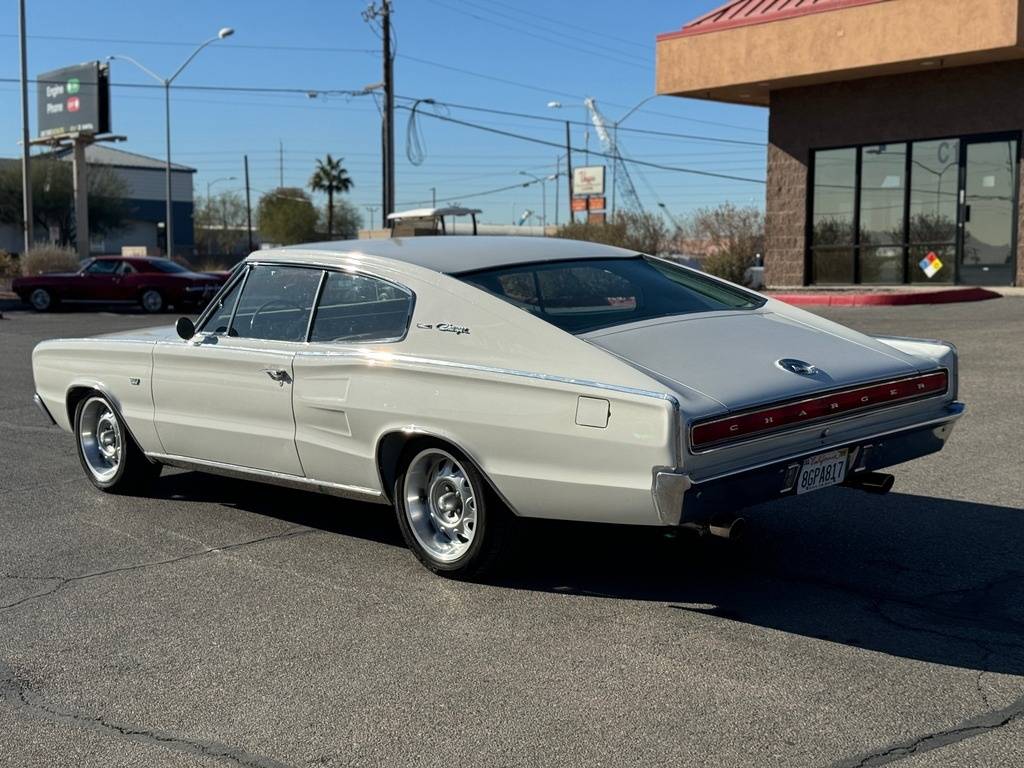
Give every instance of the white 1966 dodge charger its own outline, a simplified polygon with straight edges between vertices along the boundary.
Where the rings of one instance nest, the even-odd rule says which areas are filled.
[[[167,465],[264,481],[394,506],[406,542],[432,571],[468,577],[494,563],[521,516],[657,526],[686,526],[727,536],[745,505],[837,485],[884,493],[893,483],[883,468],[941,450],[964,406],[957,401],[957,353],[949,343],[901,338],[872,338],[729,283],[653,257],[590,243],[537,238],[425,237],[336,243],[257,252],[242,263],[195,324],[183,317],[175,327],[42,342],[32,354],[37,402],[55,423],[72,433],[86,475],[102,491],[139,491]]]

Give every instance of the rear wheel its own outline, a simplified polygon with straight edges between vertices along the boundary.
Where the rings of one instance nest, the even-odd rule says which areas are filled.
[[[148,313],[156,313],[162,311],[165,305],[164,299],[162,295],[158,290],[152,289],[148,289],[141,294],[140,303],[143,309]]]
[[[78,404],[75,415],[75,429],[77,453],[88,478],[99,489],[109,492],[121,492],[142,490],[160,474],[161,466],[149,461],[127,431],[116,411],[103,395],[94,394],[82,399]]]
[[[511,541],[514,516],[493,492],[478,469],[466,457],[442,444],[419,443],[406,452],[402,470],[395,483],[394,500],[398,522],[405,540],[416,556],[427,568],[438,574],[459,578],[479,577],[494,567]]]
[[[54,302],[53,296],[47,289],[41,288],[35,288],[29,296],[29,302],[36,311],[45,312],[53,308]]]

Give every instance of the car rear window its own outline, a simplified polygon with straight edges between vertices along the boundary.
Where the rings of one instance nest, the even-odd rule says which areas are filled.
[[[579,260],[519,265],[459,274],[459,278],[548,321],[566,331],[576,334],[652,318],[723,310],[752,309],[762,306],[766,301],[755,294],[719,282],[701,274],[660,259],[639,255],[633,258]]]
[[[156,271],[167,273],[182,273],[190,271],[181,265],[168,259],[152,258],[147,263]]]

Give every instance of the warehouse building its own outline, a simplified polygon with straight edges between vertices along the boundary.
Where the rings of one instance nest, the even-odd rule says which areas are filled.
[[[1024,0],[735,0],[657,39],[657,91],[666,94],[769,108],[766,208],[766,280],[769,286],[873,284],[1024,285],[1024,249],[1018,235],[1021,222],[1019,165],[1024,117]]]
[[[85,147],[86,161],[90,167],[105,167],[118,177],[125,191],[126,217],[123,228],[105,235],[95,235],[90,243],[90,251],[94,254],[120,253],[123,246],[141,247],[152,253],[165,253],[166,179],[164,161],[97,143]],[[188,256],[194,252],[194,216],[193,179],[196,169],[172,163],[172,206],[176,255]],[[0,224],[0,249],[19,253],[23,247],[21,227],[17,224]],[[46,242],[50,235],[43,227],[35,226],[35,239]],[[56,152],[60,160],[71,163],[71,149]],[[8,159],[1,162],[21,165],[19,159]]]

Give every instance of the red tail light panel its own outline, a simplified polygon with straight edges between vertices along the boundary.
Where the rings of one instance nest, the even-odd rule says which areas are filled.
[[[691,449],[701,451],[744,440],[784,431],[821,421],[840,418],[850,414],[873,410],[896,404],[945,394],[948,390],[948,372],[944,369],[936,372],[842,390],[797,401],[774,405],[697,424],[691,428]]]

